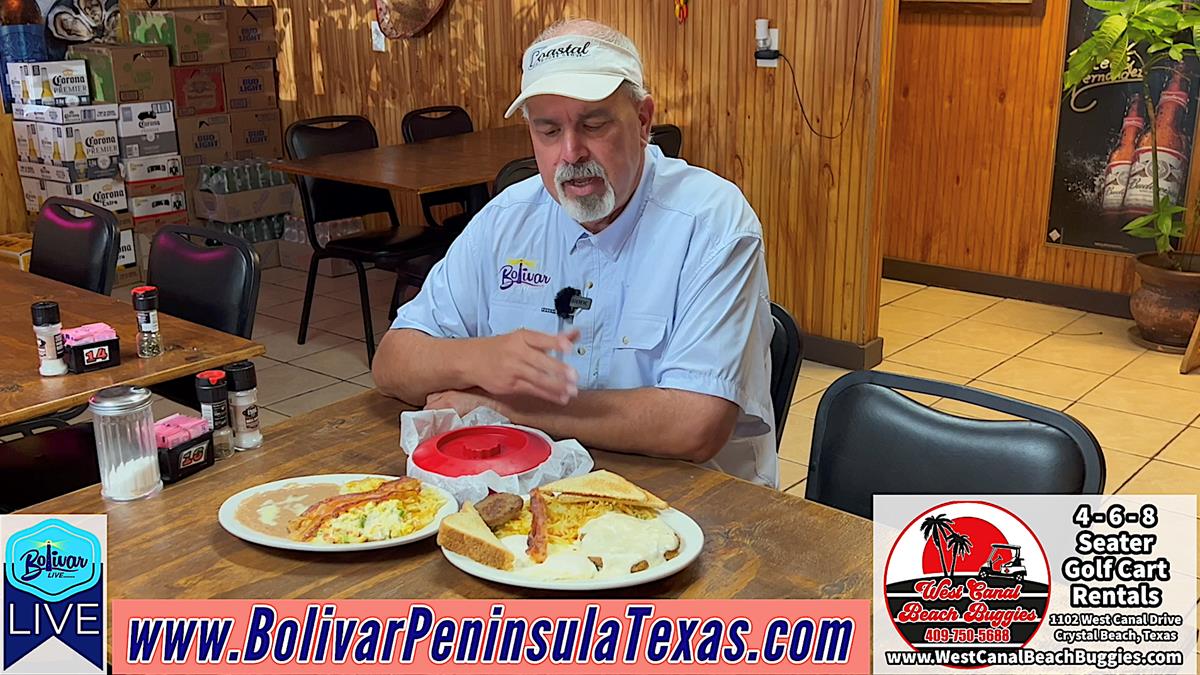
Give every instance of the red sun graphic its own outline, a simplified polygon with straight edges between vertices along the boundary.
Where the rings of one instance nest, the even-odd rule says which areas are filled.
[[[954,561],[954,571],[956,575],[961,574],[974,575],[987,560],[991,552],[992,544],[1005,544],[1009,542],[997,527],[986,521],[975,517],[965,516],[954,518],[951,526],[955,532],[968,538],[970,542],[970,552]],[[938,550],[932,538],[926,541],[922,556],[922,573],[929,575],[943,574],[942,564],[939,560]],[[947,566],[952,562],[944,538],[941,544]],[[1000,562],[1007,562],[1011,557],[1011,551],[1000,549]]]

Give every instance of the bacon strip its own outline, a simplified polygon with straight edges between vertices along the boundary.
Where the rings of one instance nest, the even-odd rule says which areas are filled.
[[[314,504],[288,523],[289,535],[293,540],[306,541],[313,539],[324,524],[355,507],[369,503],[398,499],[403,500],[420,494],[421,486],[419,481],[408,476],[381,484],[375,491],[332,496]]]
[[[527,553],[533,562],[540,564],[546,560],[548,553],[548,544],[547,515],[545,499],[539,489],[533,489],[530,493],[530,509],[532,517],[531,531],[528,537]]]

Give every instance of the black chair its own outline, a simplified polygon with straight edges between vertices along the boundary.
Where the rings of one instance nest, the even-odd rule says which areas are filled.
[[[116,216],[110,211],[85,202],[59,197],[51,197],[45,201],[35,224],[29,271],[34,274],[53,279],[93,292],[107,295],[111,293],[116,274],[116,263],[119,251],[119,231]],[[68,209],[74,209],[86,215],[76,216]]]
[[[802,336],[794,319],[782,306],[772,302],[771,311],[774,327],[770,347],[771,359],[770,386],[775,422],[776,448],[781,441],[803,357],[803,345]]]
[[[26,436],[20,439],[0,444],[0,513],[12,512],[99,482],[99,468],[92,423],[81,424]]]
[[[806,498],[871,519],[873,494],[1101,494],[1105,479],[1105,461],[1097,440],[1082,424],[1064,413],[989,392],[953,384],[875,371],[857,371],[842,376],[827,389],[819,403],[814,429],[806,492]],[[930,408],[907,397],[897,390],[953,399],[1021,418],[1011,421],[969,419]]]
[[[539,173],[535,158],[529,157],[511,161],[501,168],[494,181],[493,196],[500,194],[503,190],[514,184],[536,175]]]
[[[461,230],[488,200],[487,185],[480,184],[449,189],[421,195],[420,200],[426,221],[431,226],[444,226]],[[403,138],[407,144],[448,136],[474,132],[474,125],[467,111],[458,106],[433,106],[410,111],[402,118],[401,127]],[[449,216],[439,223],[432,213],[432,206],[459,205],[463,212]]]
[[[401,227],[390,193],[385,189],[298,175],[297,182],[305,215],[307,233],[313,252],[310,262],[297,343],[305,344],[319,261],[328,258],[348,260],[354,266],[358,277],[368,361],[373,361],[375,345],[365,267],[367,263],[398,272],[397,288],[392,297],[397,296],[402,283],[422,283],[422,275],[409,270],[408,263],[418,258],[443,255],[453,239],[452,228],[426,228],[418,232]],[[303,159],[323,155],[378,147],[378,137],[370,121],[360,116],[346,115],[314,118],[291,123],[284,134],[289,159]],[[316,237],[316,223],[368,215],[387,212],[393,226],[388,231],[334,240],[322,245]]]
[[[683,141],[681,129],[677,126],[672,124],[663,124],[651,126],[649,142],[658,146],[666,157],[675,158],[679,158],[680,156]]]
[[[261,268],[259,258],[252,245],[237,236],[215,230],[184,226],[165,226],[158,231],[152,240],[147,263],[147,284],[158,287],[159,311],[223,332],[249,339],[252,335],[261,280]],[[151,386],[153,392],[181,404],[195,408],[198,404],[191,375]]]

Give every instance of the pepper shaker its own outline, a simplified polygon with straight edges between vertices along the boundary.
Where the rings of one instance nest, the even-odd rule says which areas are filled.
[[[32,304],[31,311],[34,331],[37,338],[38,350],[40,360],[39,373],[43,376],[57,376],[65,374],[68,368],[63,357],[65,350],[59,307],[57,303],[52,301],[41,301]]]

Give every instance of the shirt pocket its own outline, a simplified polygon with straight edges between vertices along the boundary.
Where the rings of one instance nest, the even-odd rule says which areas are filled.
[[[526,329],[554,335],[557,331],[557,317],[553,314],[544,311],[539,307],[519,303],[493,302],[489,305],[488,326],[491,335],[501,335],[511,333],[521,329]]]
[[[618,321],[613,350],[609,384],[614,388],[630,388],[656,386],[656,368],[662,360],[666,347],[667,317],[662,315],[639,313],[625,313]]]

